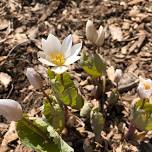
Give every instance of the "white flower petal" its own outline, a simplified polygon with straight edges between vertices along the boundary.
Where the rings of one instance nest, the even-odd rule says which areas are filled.
[[[79,53],[82,47],[82,43],[77,43],[79,44],[75,44],[71,49],[71,55],[68,57],[73,56],[77,56]]]
[[[141,99],[149,98],[151,95],[152,94],[151,90],[145,90],[142,86],[138,86],[137,90],[138,94]]]
[[[66,37],[63,41],[61,48],[61,50],[64,54],[65,58],[70,55],[70,50],[72,46],[72,38],[71,33],[70,35]]]
[[[49,45],[50,44],[46,42],[48,41],[42,38],[42,42],[41,40],[42,45],[42,49],[45,53],[49,53],[51,50]]]
[[[61,44],[58,38],[51,34],[50,33],[47,39],[47,46],[50,51],[50,52],[55,51],[60,51],[61,48]]]
[[[55,64],[51,62],[46,59],[42,58],[37,59],[42,63],[49,66],[57,66]]]
[[[150,79],[146,79],[144,82],[148,84],[152,87],[152,80]],[[152,89],[152,88],[151,87],[151,89]]]
[[[95,43],[97,46],[101,46],[104,42],[105,37],[105,33],[103,28],[104,27],[100,26],[98,32],[98,38],[97,38]]]
[[[90,20],[88,20],[86,24],[86,36],[88,40],[94,43],[95,43],[96,39],[97,39],[98,35],[97,31],[92,21]]]
[[[64,66],[60,66],[58,67],[53,67],[51,68],[52,70],[53,71],[57,74],[61,74],[65,72],[68,68],[69,67]]]
[[[45,59],[46,58],[46,54],[44,52],[40,51],[37,53],[38,58],[44,58]]]
[[[0,114],[6,117],[8,119],[6,120],[12,121],[16,121],[21,119],[22,117],[22,109],[19,103],[13,100],[9,99],[0,99]]]
[[[65,65],[67,66],[75,62],[80,59],[80,56],[73,56],[75,55],[71,56],[68,58],[66,60],[64,64]]]

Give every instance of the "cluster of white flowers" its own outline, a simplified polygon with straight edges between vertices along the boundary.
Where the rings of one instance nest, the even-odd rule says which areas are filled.
[[[51,34],[49,34],[47,38],[48,39],[42,39],[42,49],[43,51],[38,52],[38,57],[40,62],[46,65],[51,67],[52,71],[53,71],[57,74],[61,74],[67,70],[69,65],[74,63],[75,62],[80,59],[79,53],[82,47],[82,43],[79,43],[72,46],[72,36],[70,35],[65,38],[61,44],[58,38]],[[9,99],[0,99],[0,114],[4,115],[7,119],[11,121],[12,120],[16,121],[22,118],[22,109],[19,103],[13,100]],[[101,25],[97,31],[95,27],[91,20],[88,20],[86,26],[86,35],[87,39],[97,46],[101,46],[104,42],[105,37],[105,33],[104,29]],[[140,98],[144,99],[146,98],[150,98],[152,95],[152,80],[148,79],[147,80],[140,78],[140,82],[137,90]],[[41,89],[42,87],[42,82],[40,77],[37,73],[33,68],[27,68],[26,73],[25,73],[28,79],[32,86],[36,89]],[[120,80],[122,76],[122,71],[119,69],[115,69],[117,70],[112,69],[110,73],[112,73],[110,77],[113,82],[118,83]]]

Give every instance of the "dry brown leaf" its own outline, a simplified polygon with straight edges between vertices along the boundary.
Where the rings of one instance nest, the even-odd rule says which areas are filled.
[[[112,39],[115,40],[122,41],[123,40],[123,36],[122,33],[121,28],[112,24],[112,25],[109,26],[110,32],[112,36]]]
[[[4,138],[1,145],[0,150],[2,152],[2,151],[6,151],[8,148],[8,144],[13,141],[17,139],[18,137],[16,130],[16,122],[12,121],[9,128],[7,132],[4,136]]]
[[[0,30],[2,30],[6,29],[9,25],[9,21],[4,19],[0,19]]]

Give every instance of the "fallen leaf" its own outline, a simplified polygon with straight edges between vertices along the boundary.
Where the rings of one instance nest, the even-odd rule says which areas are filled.
[[[112,36],[112,39],[115,40],[122,41],[123,38],[121,28],[117,26],[113,25],[110,25],[109,28],[110,32]]]

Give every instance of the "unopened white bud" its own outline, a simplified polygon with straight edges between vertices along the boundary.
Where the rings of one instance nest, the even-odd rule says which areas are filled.
[[[22,109],[21,105],[17,102],[11,99],[0,99],[0,115],[2,115],[9,121],[16,121],[22,119]]]
[[[97,46],[101,46],[104,42],[105,37],[105,33],[103,28],[104,27],[100,26],[98,32],[98,36],[95,43]]]
[[[90,20],[88,20],[86,26],[86,35],[87,39],[98,46],[101,46],[104,42],[105,37],[105,33],[103,28],[104,27],[100,26],[98,32],[96,29],[92,21]]]
[[[120,80],[122,76],[122,70],[120,69],[116,69],[114,75],[114,82],[118,83]]]
[[[88,20],[86,26],[86,36],[88,40],[94,43],[95,43],[98,36],[98,34],[94,25],[92,21],[90,20]]]
[[[137,90],[137,92],[140,98],[143,99],[150,98],[152,95],[152,80],[148,79],[144,80],[146,79],[140,78],[140,80]]]
[[[26,73],[25,73],[31,85],[36,89],[40,89],[42,86],[42,81],[40,77],[40,75],[38,75],[38,73],[32,68],[27,68]]]

